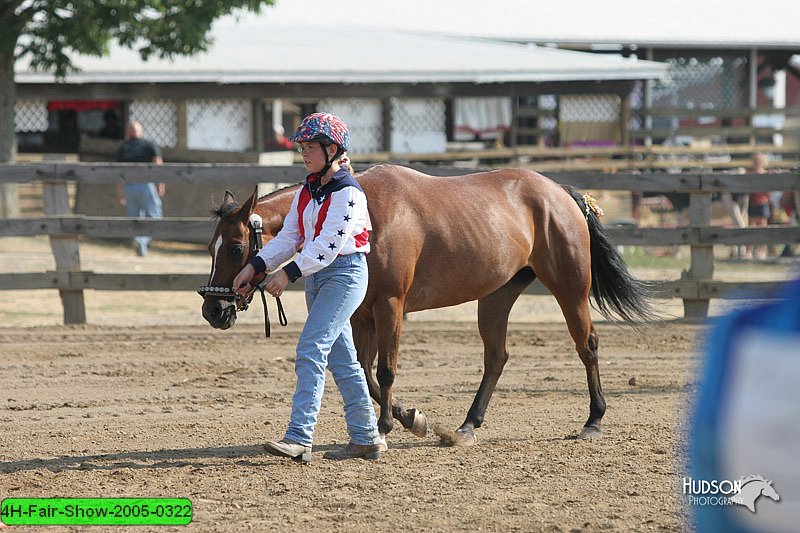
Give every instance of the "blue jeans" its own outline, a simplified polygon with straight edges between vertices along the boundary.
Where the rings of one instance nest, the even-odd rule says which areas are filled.
[[[162,218],[162,203],[161,199],[158,195],[155,183],[138,183],[136,184],[126,184],[124,188],[126,203],[127,216],[138,218],[154,218],[158,219]],[[141,250],[146,252],[149,244],[151,240],[151,236],[136,236],[134,239]]]
[[[305,278],[305,289],[308,317],[298,341],[295,368],[297,383],[293,399],[291,418],[285,438],[294,442],[308,446],[312,445],[314,428],[317,421],[324,389],[326,367],[330,370],[343,399],[346,424],[351,442],[364,445],[377,444],[379,440],[376,417],[369,394],[364,372],[357,360],[357,355],[353,340],[350,318],[364,299],[367,290],[368,274],[365,253],[355,253],[338,257],[327,267]]]

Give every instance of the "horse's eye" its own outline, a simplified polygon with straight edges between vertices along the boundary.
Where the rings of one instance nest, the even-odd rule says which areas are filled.
[[[244,246],[242,245],[233,245],[230,250],[230,254],[234,256],[240,256],[243,254],[244,250]]]

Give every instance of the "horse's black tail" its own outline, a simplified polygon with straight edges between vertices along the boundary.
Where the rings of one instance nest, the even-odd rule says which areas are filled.
[[[596,308],[604,317],[611,321],[616,321],[612,312],[622,318],[626,323],[637,326],[660,318],[652,305],[652,299],[655,294],[656,283],[639,280],[630,274],[624,261],[593,208],[587,204],[582,195],[569,186],[564,187],[577,203],[586,218],[590,235],[590,246],[592,281],[591,288]]]

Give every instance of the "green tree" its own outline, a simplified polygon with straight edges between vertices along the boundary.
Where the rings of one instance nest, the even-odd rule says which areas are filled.
[[[262,7],[273,4],[275,0],[179,0],[0,0],[0,163],[11,161],[14,142],[14,107],[16,99],[14,73],[14,62],[25,57],[35,69],[54,71],[59,79],[74,68],[69,56],[76,54],[101,56],[107,54],[111,42],[116,41],[121,45],[138,51],[145,61],[152,56],[163,58],[179,55],[191,55],[205,50],[212,44],[208,34],[212,23],[219,17],[240,11],[260,12]]]

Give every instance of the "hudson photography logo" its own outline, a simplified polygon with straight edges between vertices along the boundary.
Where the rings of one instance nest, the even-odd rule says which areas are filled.
[[[780,496],[772,485],[773,482],[760,475],[750,475],[742,477],[737,480],[714,480],[696,479],[689,477],[683,477],[682,484],[682,492],[690,505],[713,506],[725,506],[740,505],[746,507],[751,513],[756,513],[756,502],[762,495],[776,502],[780,501]]]

